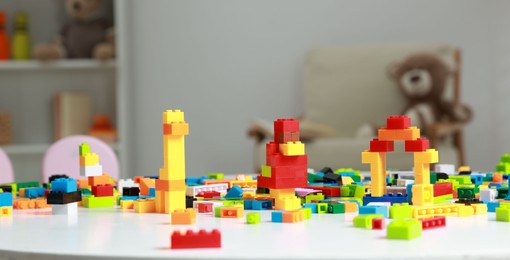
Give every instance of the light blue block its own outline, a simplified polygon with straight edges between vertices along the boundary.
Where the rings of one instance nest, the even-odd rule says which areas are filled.
[[[281,223],[283,222],[283,216],[281,211],[275,211],[271,213],[271,220],[272,222]]]
[[[59,192],[68,193],[77,191],[77,182],[75,179],[69,178],[60,178],[51,182],[52,190],[54,192]]]
[[[12,193],[7,192],[3,192],[1,193],[0,194],[0,207],[7,206],[12,206],[13,204],[13,200]]]
[[[359,215],[374,214],[380,214],[384,216],[386,218],[388,218],[388,208],[385,206],[377,206],[374,205],[370,206],[363,206],[359,207]]]
[[[497,207],[501,206],[500,205],[500,202],[494,201],[488,201],[483,203],[487,204],[488,212],[495,212]]]
[[[254,200],[252,204],[252,209],[255,210],[271,210],[273,205],[272,204],[272,200]]]
[[[249,210],[253,209],[253,202],[256,200],[244,200],[244,208],[245,210]]]
[[[231,187],[225,196],[226,199],[234,199],[241,198],[243,193],[243,191],[241,187],[237,185],[233,185],[235,186]]]
[[[24,197],[27,198],[31,198],[44,197],[45,189],[43,188],[26,188],[24,191]]]
[[[303,207],[304,208],[310,208],[312,212],[312,214],[317,214],[318,212],[317,204],[315,203],[306,203],[308,204],[304,204]]]

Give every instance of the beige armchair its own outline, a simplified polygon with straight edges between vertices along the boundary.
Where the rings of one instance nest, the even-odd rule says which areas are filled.
[[[401,59],[414,52],[424,51],[438,54],[448,63],[455,67],[456,71],[449,81],[445,94],[458,102],[460,97],[460,50],[454,47],[440,44],[389,44],[385,45],[345,47],[326,47],[312,49],[307,53],[304,72],[304,81],[305,113],[300,117],[302,136],[310,140],[305,144],[309,160],[309,167],[318,170],[325,166],[336,168],[349,167],[361,170],[369,170],[368,165],[361,164],[361,152],[369,147],[370,137],[357,137],[360,127],[369,123],[384,127],[386,118],[391,115],[397,115],[401,113],[406,103],[403,96],[393,82],[388,79],[386,72],[388,64]],[[439,162],[464,166],[465,160],[462,131],[464,126],[445,123],[439,123],[427,128],[430,132],[421,134],[429,138],[432,147],[439,150]],[[256,139],[255,152],[255,167],[257,171],[264,162],[264,145],[271,136],[271,131],[262,131],[259,124],[249,128],[248,134]],[[412,155],[404,152],[403,143],[395,143],[395,153],[388,153],[387,166],[393,169],[410,170],[413,164]]]

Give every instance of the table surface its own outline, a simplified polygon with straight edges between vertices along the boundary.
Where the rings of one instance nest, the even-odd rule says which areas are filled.
[[[225,219],[215,218],[210,214],[198,214],[196,224],[188,226],[169,225],[170,216],[163,214],[140,214],[115,208],[91,209],[80,208],[77,216],[51,215],[51,209],[27,210],[15,210],[12,217],[0,217],[0,259],[29,259],[35,256],[40,259],[122,258],[220,258],[224,259],[255,258],[297,258],[308,259],[331,258],[364,258],[379,259],[384,258],[399,259],[445,257],[449,259],[470,257],[474,258],[503,257],[510,255],[510,248],[507,243],[510,232],[510,223],[496,222],[494,213],[469,217],[447,217],[447,227],[423,231],[422,237],[409,241],[385,239],[385,230],[372,230],[353,228],[352,219],[356,214],[314,214],[311,219],[298,223],[270,223],[270,211],[261,211],[262,220],[260,224],[252,225],[245,224],[245,219]],[[200,229],[219,228],[222,233],[222,249],[208,249],[174,250],[170,249],[170,235],[173,230]]]

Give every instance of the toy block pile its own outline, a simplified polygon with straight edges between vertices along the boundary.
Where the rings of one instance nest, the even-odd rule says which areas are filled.
[[[87,143],[84,143],[79,146],[80,164],[80,175],[88,179],[87,185],[91,187],[91,191],[92,195],[83,198],[83,206],[87,208],[93,208],[112,207],[115,205],[114,188],[110,180],[110,176],[103,172],[102,166],[99,162],[99,157],[97,153],[92,153],[90,147]]]
[[[47,195],[47,204],[51,205],[52,209],[52,214],[57,215],[76,215],[78,210],[78,203],[82,201],[82,196],[81,192],[78,188],[77,181],[71,178],[59,178],[51,182],[51,191]]]
[[[300,142],[299,127],[299,121],[295,119],[277,119],[274,123],[274,140],[266,144],[266,164],[262,166],[262,173],[257,177],[258,187],[266,188],[270,189],[270,197],[274,199],[275,203],[274,208],[277,210],[295,210],[301,207],[300,199],[296,197],[294,189],[298,187],[306,187],[308,182],[307,175],[307,156],[305,152],[304,144]]]

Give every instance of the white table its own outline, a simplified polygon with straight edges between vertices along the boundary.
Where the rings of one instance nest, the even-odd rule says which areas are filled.
[[[378,231],[354,228],[351,221],[355,214],[335,214],[313,215],[312,219],[299,223],[270,223],[270,211],[262,211],[262,222],[257,225],[244,224],[245,219],[225,219],[215,218],[209,214],[199,214],[195,226],[180,226],[170,225],[168,216],[161,214],[139,214],[117,208],[101,209],[88,209],[80,208],[78,216],[51,215],[51,210],[23,210],[15,211],[12,217],[0,217],[0,259],[31,259],[35,256],[39,259],[88,259],[92,257],[103,258],[221,258],[226,259],[253,258],[300,258],[304,259],[337,258],[405,259],[416,258],[434,258],[441,257],[450,259],[468,257],[482,258],[491,257],[502,257],[508,259],[510,255],[510,247],[507,240],[510,235],[510,223],[495,222],[493,214],[462,218],[452,217],[447,218],[447,227],[423,231],[422,237],[411,241],[386,240],[384,229]],[[204,228],[219,228],[222,233],[222,249],[214,249],[170,250],[170,235],[173,230],[183,230],[189,228],[195,229]]]

